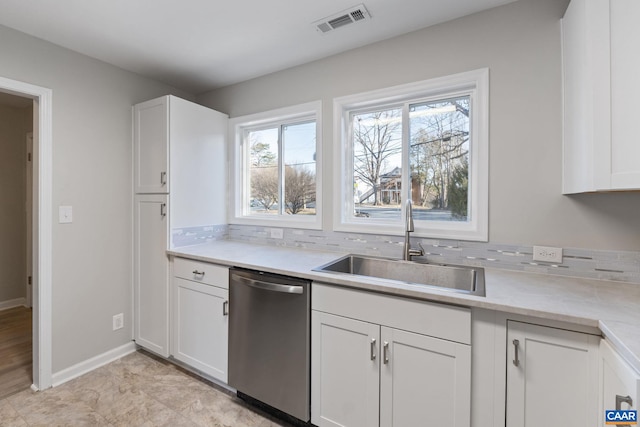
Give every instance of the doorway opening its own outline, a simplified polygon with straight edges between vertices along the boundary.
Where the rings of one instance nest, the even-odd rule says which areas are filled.
[[[32,312],[14,317],[16,328],[24,330],[24,316],[31,320],[31,358],[32,362],[31,377],[32,381],[31,388],[38,390],[50,388],[52,384],[51,295],[52,283],[52,147],[52,93],[50,89],[6,78],[0,77],[0,98],[31,104],[31,133],[25,132],[22,138],[22,147],[24,158],[30,158],[31,166],[19,165],[24,174],[23,201],[22,223],[25,227],[23,245],[18,258],[24,260],[24,267],[20,267],[20,286],[23,292],[17,295],[13,289],[4,294],[0,291],[0,309],[12,306],[18,306],[1,312],[23,308]],[[32,179],[30,184],[31,194],[27,192],[27,172]],[[28,230],[27,223],[30,223],[31,235],[27,238]],[[27,148],[31,142],[32,146],[30,152]],[[28,196],[30,203],[25,202]],[[4,325],[10,322],[0,322]]]
[[[0,93],[0,199],[2,203],[0,207],[0,398],[28,388],[33,383],[32,368],[32,316],[30,289],[32,252],[31,230],[32,220],[32,179],[33,115],[33,99],[4,93]]]

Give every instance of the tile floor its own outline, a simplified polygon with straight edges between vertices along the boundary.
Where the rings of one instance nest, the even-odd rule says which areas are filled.
[[[36,393],[29,389],[0,400],[0,427],[21,426],[149,426],[274,427],[287,425],[253,409],[227,391],[200,379],[168,362],[155,358],[143,352],[136,352],[55,388]]]

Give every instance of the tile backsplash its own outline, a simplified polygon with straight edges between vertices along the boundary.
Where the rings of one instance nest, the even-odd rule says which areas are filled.
[[[171,241],[170,245],[172,248],[176,248],[204,243],[209,241],[218,240],[226,240],[228,237],[228,232],[229,226],[226,224],[220,224],[218,225],[213,225],[194,227],[172,229],[171,234]]]
[[[424,247],[426,258],[429,262],[451,264],[471,265],[558,275],[640,283],[640,252],[595,250],[563,248],[563,263],[557,264],[533,261],[533,250],[531,246],[510,245],[412,237],[412,246],[417,246],[418,242]],[[257,244],[362,254],[366,255],[399,258],[402,254],[404,237],[392,236],[284,228],[284,239],[270,238],[270,227],[238,225],[229,225],[225,231],[224,238],[237,241],[244,241]]]

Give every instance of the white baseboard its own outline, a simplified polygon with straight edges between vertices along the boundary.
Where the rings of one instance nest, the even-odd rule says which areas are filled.
[[[3,310],[20,306],[25,306],[26,308],[26,298],[22,297],[22,298],[13,299],[13,300],[4,301],[0,301],[0,310]]]
[[[133,341],[132,341],[124,345],[79,363],[75,365],[53,374],[52,377],[52,386],[55,387],[100,367],[131,353],[135,352],[137,347]]]

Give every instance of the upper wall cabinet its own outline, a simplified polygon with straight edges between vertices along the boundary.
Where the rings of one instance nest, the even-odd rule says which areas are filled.
[[[640,190],[640,140],[636,128],[636,122],[640,116],[640,87],[637,77],[640,73],[640,56],[638,52],[638,38],[640,34],[637,23],[640,19],[640,3],[636,0],[572,0],[562,21],[563,47],[564,119],[563,152],[563,194],[603,191]]]
[[[166,96],[135,105],[134,110],[134,126],[135,194],[146,194],[169,193],[169,183],[168,179],[169,165],[169,103],[170,97]]]
[[[170,194],[169,208],[171,229],[204,225],[226,223],[227,167],[226,142],[228,123],[227,115],[183,99],[169,95],[138,104],[134,106],[134,189],[136,194]]]

